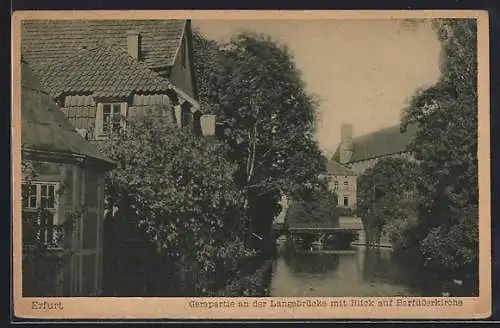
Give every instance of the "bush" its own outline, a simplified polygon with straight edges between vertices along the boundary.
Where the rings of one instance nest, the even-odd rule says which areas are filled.
[[[118,163],[118,167],[109,173],[106,184],[107,206],[117,206],[124,225],[131,224],[127,234],[141,235],[154,244],[160,257],[183,272],[196,272],[196,290],[204,291],[214,283],[218,266],[233,266],[235,261],[249,253],[243,242],[246,224],[243,210],[244,196],[232,179],[236,167],[224,158],[226,150],[222,144],[206,138],[199,138],[173,125],[166,114],[165,117],[142,116],[128,122],[126,130],[101,144],[100,148]],[[181,274],[180,283],[186,278]],[[118,256],[127,257],[127,253]]]
[[[257,296],[255,297],[269,296],[269,290],[270,276],[272,272],[272,260],[267,260],[252,274],[238,276],[237,278],[233,280],[225,287],[214,293],[210,296],[225,297]]]

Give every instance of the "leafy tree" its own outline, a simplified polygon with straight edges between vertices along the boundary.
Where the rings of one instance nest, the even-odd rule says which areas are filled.
[[[319,191],[313,193],[309,200],[299,199],[291,202],[289,209],[287,213],[286,219],[289,224],[292,222],[300,222],[304,223],[309,222],[316,222],[328,224],[335,226],[338,222],[340,210],[337,206],[337,196],[332,192],[328,190],[324,191],[319,192]]]
[[[386,227],[392,228],[408,220],[413,215],[411,211],[415,196],[416,184],[419,174],[419,167],[417,163],[401,158],[386,158],[377,162],[374,167],[370,168],[362,175],[358,179],[357,213],[362,219],[365,227],[368,243],[380,244],[381,234]],[[395,233],[399,231],[392,231],[392,238],[397,239]]]
[[[155,244],[158,253],[172,264],[185,270],[198,272],[197,282],[200,293],[209,288],[215,277],[216,265],[220,263],[225,266],[234,266],[236,261],[248,253],[241,243],[245,227],[244,215],[242,211],[243,195],[232,178],[236,167],[224,158],[225,148],[222,144],[206,138],[199,138],[174,126],[168,114],[158,117],[149,114],[127,121],[127,128],[118,135],[102,143],[99,147],[118,163],[118,167],[109,173],[106,185],[108,206],[118,206],[122,218],[129,222]]]
[[[195,72],[200,105],[203,111],[209,113],[213,113],[218,115],[218,120],[224,120],[223,113],[218,108],[218,104],[214,100],[217,96],[217,90],[213,88],[210,82],[211,76],[217,72],[218,62],[222,53],[217,42],[205,38],[197,29],[193,29],[193,65]]]
[[[246,206],[248,215],[252,218],[250,229],[263,237],[265,241],[269,241],[273,217],[279,212],[278,202],[282,193],[292,197],[303,197],[319,187],[318,174],[325,171],[326,160],[322,155],[314,138],[316,101],[306,93],[304,84],[289,52],[287,47],[263,35],[243,33],[236,36],[226,44],[219,46],[207,40],[200,34],[195,35],[195,64],[198,75],[202,103],[213,106],[212,110],[224,120],[224,139],[230,147],[228,154],[230,160],[237,163],[236,180],[246,193]],[[208,58],[214,58],[213,62],[207,62],[207,54],[211,54]]]
[[[422,195],[419,210],[419,229],[415,231],[416,241],[421,242],[421,251],[427,265],[436,269],[444,275],[477,276],[478,252],[478,173],[477,152],[478,126],[477,113],[478,108],[477,89],[477,28],[475,19],[443,19],[434,24],[437,34],[442,43],[441,78],[435,85],[417,92],[405,112],[403,124],[418,123],[419,131],[410,148],[421,163],[422,175],[418,186]],[[468,236],[462,236],[465,231]]]

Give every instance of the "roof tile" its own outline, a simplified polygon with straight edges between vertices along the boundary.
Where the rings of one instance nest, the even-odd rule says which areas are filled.
[[[150,68],[155,69],[173,65],[177,51],[180,45],[186,24],[186,20],[25,20],[22,24],[22,32],[21,45],[23,54],[34,70],[38,71],[41,68],[57,62],[62,58],[80,50],[84,47],[92,47],[105,40],[115,44],[126,50],[127,43],[126,34],[128,30],[137,30],[141,36],[141,58]]]
[[[398,124],[393,126],[360,136],[353,139],[353,153],[349,161],[349,163],[396,154],[406,151],[408,146],[415,137],[418,130],[418,126],[414,124],[408,126],[404,132],[401,132],[400,125]],[[339,161],[339,149],[338,147],[333,157],[333,160]]]
[[[23,149],[71,154],[77,154],[112,163],[108,158],[98,151],[96,147],[79,135],[60,109],[50,96],[40,90],[40,86],[37,79],[25,62],[22,62],[21,70],[22,80],[21,103],[22,118],[21,139]]]
[[[103,43],[91,49],[81,50],[72,56],[67,57],[63,60],[40,70],[42,88],[55,97],[65,94],[91,94],[97,97],[127,96],[134,92],[151,92],[167,90],[173,86],[167,79],[161,77],[146,65],[134,59],[113,44]]]

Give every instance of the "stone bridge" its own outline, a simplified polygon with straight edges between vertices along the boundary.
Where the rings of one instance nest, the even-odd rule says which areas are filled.
[[[351,242],[364,242],[364,229],[360,218],[352,217],[341,217],[336,224],[331,224],[327,222],[308,222],[278,223],[273,225],[273,231],[276,238],[285,235],[295,241],[299,241],[304,244],[306,248],[315,243],[322,245],[329,244],[333,247],[338,248],[346,248],[350,246]]]

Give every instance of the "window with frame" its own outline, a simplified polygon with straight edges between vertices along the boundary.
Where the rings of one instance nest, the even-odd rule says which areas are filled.
[[[338,181],[334,181],[334,190],[337,190],[339,186],[339,182]]]
[[[345,206],[349,206],[349,198],[348,196],[344,196],[343,201],[343,205]]]
[[[113,134],[120,132],[125,126],[127,110],[127,103],[98,103],[97,107],[96,122],[96,137],[108,137]]]
[[[346,179],[343,183],[344,187],[344,189],[348,188],[349,183],[348,182]]]
[[[23,242],[28,244],[37,243],[44,245],[56,245],[58,241],[58,237],[56,231],[56,225],[58,224],[57,201],[57,197],[58,184],[49,182],[32,182],[30,183],[23,183],[22,188],[22,207],[23,221]]]

